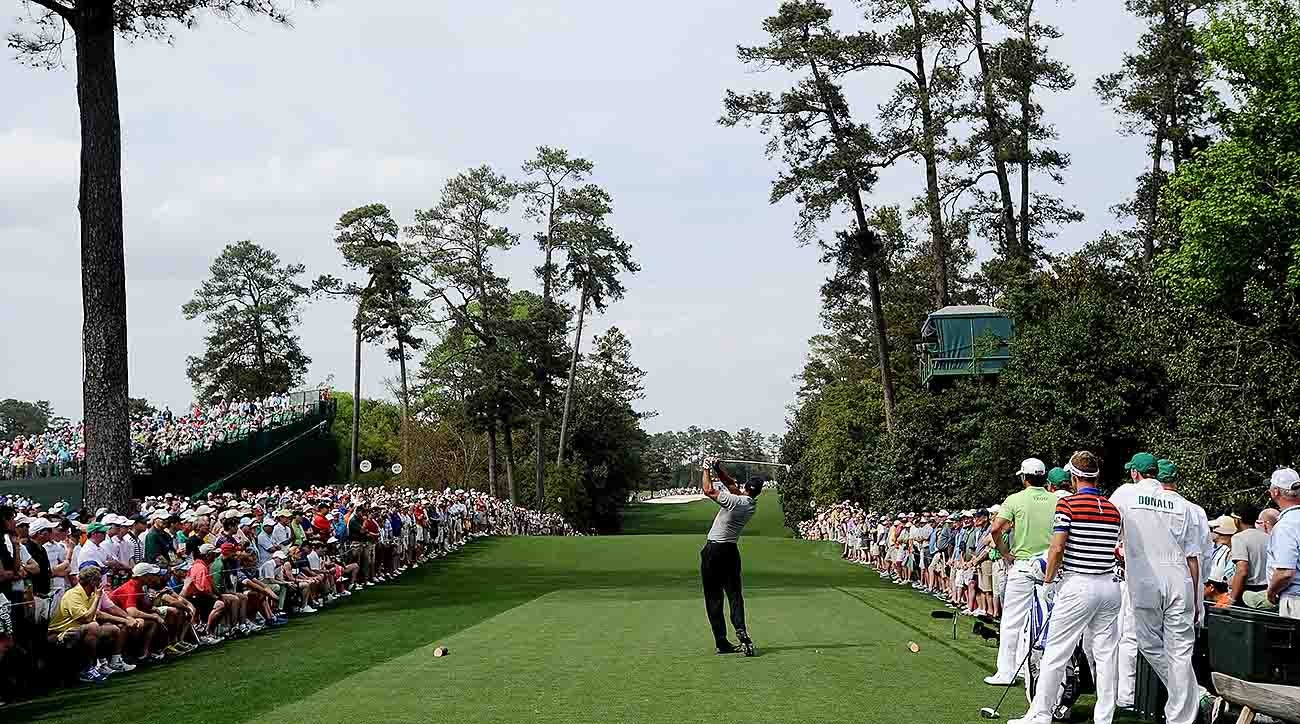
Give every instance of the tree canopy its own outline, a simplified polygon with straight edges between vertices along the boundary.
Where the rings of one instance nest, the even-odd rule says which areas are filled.
[[[284,264],[277,254],[249,240],[227,245],[211,266],[209,278],[202,283],[182,309],[187,320],[203,317],[209,328],[203,356],[189,356],[187,370],[199,400],[236,399],[256,399],[283,393],[300,384],[311,360],[301,349],[296,327],[300,321],[300,307],[309,290],[297,281],[306,271],[302,264]]]

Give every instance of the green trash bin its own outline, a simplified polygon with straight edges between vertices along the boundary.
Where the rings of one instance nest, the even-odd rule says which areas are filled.
[[[1210,663],[1212,671],[1222,673],[1245,681],[1293,686],[1300,686],[1300,620],[1286,618],[1271,612],[1235,606],[1224,609],[1212,608],[1207,613],[1207,625],[1210,641]]]
[[[1139,651],[1137,658],[1134,705],[1134,711],[1141,720],[1161,724],[1165,721],[1164,710],[1168,697],[1166,688],[1155,671]]]

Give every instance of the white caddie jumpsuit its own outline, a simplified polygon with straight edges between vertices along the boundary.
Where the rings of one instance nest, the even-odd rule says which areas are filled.
[[[1135,703],[1136,661],[1138,648],[1132,601],[1129,592],[1128,582],[1126,578],[1120,582],[1121,592],[1121,609],[1119,618],[1118,671],[1117,705],[1121,708],[1132,709]]]
[[[1189,585],[1188,558],[1198,559],[1203,552],[1195,515],[1186,500],[1174,492],[1165,490],[1157,480],[1145,479],[1140,482],[1124,484],[1110,498],[1124,518],[1124,547],[1127,587],[1133,610],[1133,624],[1138,648],[1162,681],[1170,694],[1165,708],[1166,724],[1194,724],[1197,718],[1199,693],[1192,664],[1192,656],[1195,639],[1194,618],[1195,597]]]

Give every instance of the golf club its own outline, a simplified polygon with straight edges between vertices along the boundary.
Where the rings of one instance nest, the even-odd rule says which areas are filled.
[[[1017,682],[1017,678],[1013,676],[1012,680],[1006,685],[1002,694],[997,703],[994,707],[985,707],[980,709],[980,716],[985,719],[1000,719],[999,708],[1004,701],[1007,694]],[[1036,641],[1035,637],[1031,636],[1025,657],[1015,671],[1018,673],[1027,666],[1029,658],[1032,655]],[[1051,616],[1051,609],[1049,609],[1045,618],[1043,628],[1045,630]]]
[[[1000,714],[998,709],[1004,701],[1007,694],[1011,689],[1017,683],[1018,679],[1014,678],[1005,686],[1002,694],[997,703],[994,707],[985,707],[980,709],[980,716],[985,719],[1000,719]],[[1017,673],[1028,663],[1029,654],[1027,653],[1025,658],[1017,669]],[[1029,650],[1032,651],[1032,643]]]

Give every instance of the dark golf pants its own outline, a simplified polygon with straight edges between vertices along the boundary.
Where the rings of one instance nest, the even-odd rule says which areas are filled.
[[[701,552],[701,572],[707,613],[717,646],[723,646],[727,641],[727,630],[723,612],[723,600],[724,592],[729,603],[732,624],[739,635],[746,630],[741,578],[741,562],[738,546],[734,543],[723,543],[708,541]]]

